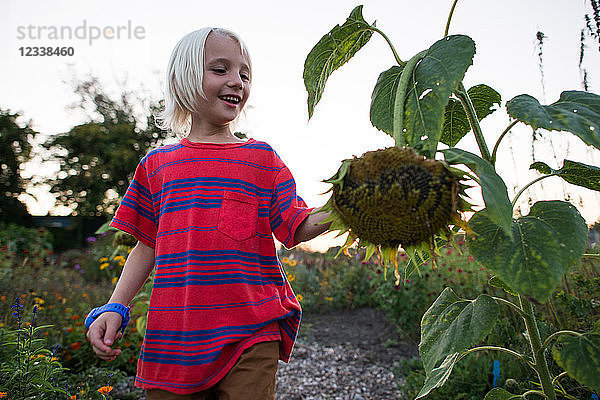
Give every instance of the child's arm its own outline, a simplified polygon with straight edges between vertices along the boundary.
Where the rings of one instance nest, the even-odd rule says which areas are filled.
[[[119,303],[127,306],[145,282],[154,267],[155,254],[153,248],[149,247],[138,241],[137,244],[128,256],[119,280],[108,303]],[[105,360],[110,361],[114,360],[121,352],[119,349],[112,349],[110,346],[121,337],[122,333],[116,331],[121,327],[122,317],[117,312],[104,312],[91,324],[86,335],[90,341],[94,351],[99,357]]]
[[[331,213],[319,211],[323,208],[317,209],[307,217],[304,220],[298,227],[296,230],[294,237],[296,243],[307,241],[312,239],[323,233],[329,229],[331,223],[322,224],[318,225]]]

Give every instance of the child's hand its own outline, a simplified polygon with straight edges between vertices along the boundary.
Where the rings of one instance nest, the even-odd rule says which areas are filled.
[[[112,361],[121,353],[121,349],[113,349],[110,347],[114,342],[122,337],[122,333],[116,331],[120,328],[122,321],[121,315],[115,312],[104,312],[91,324],[87,333],[86,336],[89,340],[93,348],[93,351],[102,359],[108,361]]]

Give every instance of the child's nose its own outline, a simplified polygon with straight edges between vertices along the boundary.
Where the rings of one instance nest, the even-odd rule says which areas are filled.
[[[232,87],[234,87],[243,88],[243,84],[244,84],[242,80],[239,76],[232,74],[232,75],[229,81],[229,85]]]

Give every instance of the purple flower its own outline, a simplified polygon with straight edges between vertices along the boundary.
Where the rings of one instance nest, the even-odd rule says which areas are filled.
[[[79,270],[81,268],[80,264],[75,264],[75,269]]]
[[[85,272],[84,268],[83,270],[82,268],[79,272],[81,273],[79,274],[84,274]]]
[[[96,237],[90,236],[92,237],[88,237],[87,240],[86,238],[87,242],[91,243],[96,241]]]
[[[17,319],[19,328],[20,328],[22,319],[20,309],[23,308],[23,304],[20,303],[20,297],[16,297],[14,303],[11,307],[11,309],[15,309],[15,311],[11,314]]]

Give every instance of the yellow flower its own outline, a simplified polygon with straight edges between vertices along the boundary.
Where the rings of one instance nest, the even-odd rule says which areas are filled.
[[[124,266],[125,264],[125,260],[121,260],[120,262],[119,260],[119,266]]]
[[[301,294],[297,294],[296,297],[299,302],[302,302],[303,300],[303,296]]]
[[[44,304],[45,301],[41,298],[37,297],[34,298],[34,303],[38,305]]]
[[[118,277],[113,277],[112,280],[113,285],[114,284],[118,281]]]
[[[292,274],[288,273],[287,276],[288,280],[291,282],[293,282],[295,280],[295,276]]]
[[[130,249],[129,247],[128,254],[132,252],[133,251],[133,247],[131,247]]]
[[[289,263],[289,259],[288,257],[284,257],[282,260],[282,263],[287,264]]]
[[[103,263],[104,262],[108,261],[108,258],[107,257],[103,257],[99,259],[99,262]]]
[[[331,297],[326,297],[324,298],[328,301],[332,301],[334,299]]]
[[[109,266],[110,264],[106,262],[104,262],[104,263],[100,265],[100,270],[103,270]]]
[[[115,256],[113,259],[113,260],[118,261],[123,261],[126,259],[121,255],[117,255],[119,256]]]
[[[293,267],[297,264],[297,261],[293,259],[291,260],[290,260],[289,264],[292,268]]]

